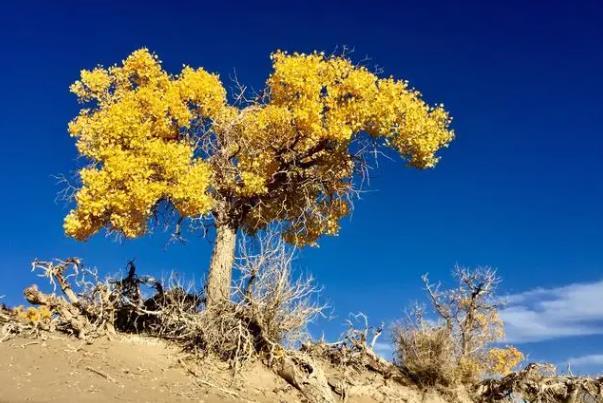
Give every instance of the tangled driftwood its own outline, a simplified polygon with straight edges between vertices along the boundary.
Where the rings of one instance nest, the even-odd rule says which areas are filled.
[[[597,379],[585,377],[565,376],[555,376],[553,366],[533,363],[526,366],[523,370],[512,373],[500,379],[491,379],[484,381],[476,386],[475,391],[476,401],[483,402],[510,401],[516,396],[528,402],[547,403],[598,403],[603,402],[603,377]]]
[[[125,332],[139,332],[149,328],[160,311],[179,291],[182,295],[181,289],[172,289],[169,293],[165,293],[160,283],[148,276],[138,277],[133,261],[128,264],[128,274],[120,280],[99,281],[94,270],[85,269],[78,258],[69,258],[64,260],[50,261],[33,261],[33,270],[42,272],[42,276],[47,278],[51,285],[60,287],[63,295],[59,296],[54,293],[43,293],[35,284],[24,290],[25,299],[34,306],[43,306],[53,313],[52,324],[53,328],[73,334],[80,338],[92,338],[108,334],[114,334],[117,330]],[[147,285],[155,288],[156,292],[152,297],[146,299],[142,296],[141,285]],[[184,293],[183,297],[188,301],[195,300],[195,296]]]
[[[150,276],[138,276],[133,261],[128,264],[126,277],[116,280],[99,281],[94,271],[86,269],[77,258],[53,261],[35,261],[32,266],[54,286],[60,288],[62,295],[42,292],[35,284],[24,290],[26,300],[33,305],[44,307],[53,314],[47,329],[62,331],[90,341],[96,337],[113,334],[117,332],[142,333],[178,342],[186,350],[197,353],[218,355],[235,368],[254,358],[264,359],[267,364],[312,402],[333,402],[334,396],[321,368],[307,353],[286,348],[283,344],[292,334],[299,338],[302,328],[312,315],[320,312],[321,307],[305,300],[314,292],[311,283],[302,281],[290,282],[289,259],[276,253],[271,258],[258,261],[254,256],[247,256],[241,280],[235,289],[235,302],[204,308],[202,295],[188,291],[178,284],[165,286]],[[2,312],[0,316],[0,325],[6,316],[6,324],[14,321]],[[152,290],[151,295],[145,297],[142,287]]]
[[[194,293],[177,283],[165,285],[149,276],[138,276],[133,261],[128,264],[126,276],[117,280],[99,281],[94,271],[84,268],[79,259],[73,258],[50,262],[35,261],[33,267],[62,291],[61,295],[43,292],[34,284],[24,291],[27,301],[49,313],[43,321],[23,320],[28,311],[0,306],[0,342],[15,334],[57,330],[88,340],[118,332],[143,333],[177,342],[185,349],[199,353],[218,355],[236,368],[252,358],[261,359],[285,380],[300,391],[307,401],[330,403],[345,398],[355,383],[346,378],[349,368],[357,373],[368,371],[403,385],[414,384],[413,377],[400,367],[376,354],[373,348],[384,327],[369,328],[366,316],[358,314],[348,321],[349,327],[340,340],[334,343],[306,342],[298,349],[289,348],[284,344],[292,334],[298,337],[310,317],[320,311],[321,307],[302,299],[314,290],[308,282],[289,282],[288,263],[279,254],[270,259],[248,256],[240,282],[235,288],[234,302],[205,308],[202,294]],[[473,387],[473,399],[478,402],[512,401],[518,397],[528,402],[551,403],[588,403],[603,402],[603,378],[596,379],[555,375],[545,367],[533,364],[499,379],[486,380]],[[344,368],[343,377],[329,375],[324,371],[334,367]]]

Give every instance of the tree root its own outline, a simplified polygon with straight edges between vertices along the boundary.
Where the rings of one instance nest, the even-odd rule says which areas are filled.
[[[352,345],[343,342],[330,344],[319,342],[317,343],[307,343],[302,346],[302,351],[308,352],[311,356],[323,359],[336,366],[349,367],[359,370],[367,369],[382,375],[387,379],[395,379],[399,381],[403,381],[400,369],[390,362],[380,357],[369,347],[363,344],[359,343]]]
[[[324,373],[322,369],[318,363],[312,360],[309,356],[299,352],[287,351],[280,360],[276,369],[278,374],[290,384],[298,389],[310,403],[331,403],[336,401],[335,397]]]
[[[77,258],[57,262],[34,262],[34,268],[42,269],[52,284],[59,284],[63,296],[41,292],[35,284],[24,290],[25,299],[34,306],[45,307],[45,320],[32,320],[27,315],[33,312],[20,308],[11,310],[0,304],[0,342],[20,333],[38,334],[42,330],[52,331],[57,330],[74,335],[86,341],[118,331],[128,333],[145,333],[157,337],[176,341],[185,349],[218,355],[236,369],[249,359],[261,359],[280,376],[299,391],[307,401],[314,403],[330,403],[346,398],[346,394],[357,385],[345,373],[342,379],[329,379],[325,371],[332,367],[373,372],[380,375],[384,381],[391,380],[406,386],[413,385],[413,375],[379,356],[371,349],[383,327],[373,330],[367,326],[364,314],[354,316],[365,320],[365,329],[359,330],[352,326],[337,343],[305,343],[299,351],[289,350],[283,347],[282,335],[307,320],[308,315],[320,308],[302,304],[296,305],[295,320],[285,316],[288,308],[268,300],[253,301],[254,295],[246,291],[240,303],[230,303],[202,310],[202,296],[188,292],[180,286],[164,289],[163,285],[149,277],[137,276],[133,263],[129,263],[127,276],[120,280],[104,282],[74,282],[78,286],[83,283],[84,287],[73,288],[64,272],[70,267],[77,272],[83,270]],[[603,378],[596,379],[547,375],[544,366],[531,364],[523,370],[512,373],[502,378],[487,380],[477,384],[472,389],[475,401],[482,402],[508,401],[513,396],[522,396],[526,401],[544,403],[603,402]],[[287,288],[291,293],[275,295],[280,301],[284,295],[291,301],[306,289],[303,284]],[[150,298],[143,298],[141,284],[156,290]],[[266,312],[277,312],[280,316],[276,325],[268,320]],[[106,376],[90,367],[86,369],[101,376]],[[234,392],[223,390],[224,393],[239,398]],[[204,381],[198,381],[206,386],[216,386]],[[254,286],[259,287],[263,283],[256,280]]]
[[[56,327],[62,330],[75,335],[79,338],[84,338],[87,333],[91,330],[89,324],[79,307],[68,302],[63,298],[50,294],[41,293],[35,284],[24,290],[24,295],[27,301],[33,305],[47,307],[49,311],[57,314],[60,318]]]
[[[554,370],[549,366],[532,363],[522,370],[508,375],[500,379],[491,379],[483,381],[475,387],[476,401],[483,402],[509,401],[513,395],[518,395],[529,402],[552,403],[562,403],[603,402],[603,377],[596,379],[585,377],[561,376],[554,376]]]

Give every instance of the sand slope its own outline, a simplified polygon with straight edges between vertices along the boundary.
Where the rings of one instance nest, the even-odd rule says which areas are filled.
[[[260,363],[251,363],[235,377],[225,364],[211,360],[199,361],[190,360],[179,349],[160,340],[138,336],[120,335],[111,340],[102,339],[90,344],[65,336],[52,334],[40,339],[17,337],[0,344],[0,402],[232,402],[302,402],[299,392]],[[388,384],[378,377],[367,374],[359,374],[352,377],[357,385],[348,385],[348,401],[357,403],[384,401],[436,403],[445,401],[432,393],[422,393],[410,388],[395,384]],[[337,371],[332,369],[331,374],[336,377]]]

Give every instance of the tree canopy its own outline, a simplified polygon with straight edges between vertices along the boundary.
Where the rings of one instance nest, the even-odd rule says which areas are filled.
[[[383,78],[343,56],[327,56],[321,53],[302,54],[277,51],[271,55],[273,69],[261,94],[245,104],[231,103],[219,76],[198,68],[186,66],[176,75],[165,72],[157,56],[145,49],[135,51],[119,65],[82,70],[81,78],[69,88],[85,106],[69,125],[69,134],[77,139],[77,150],[91,163],[80,170],[81,186],[75,196],[76,206],[65,219],[64,229],[69,236],[84,240],[104,227],[128,237],[136,237],[146,233],[150,217],[162,202],[168,202],[181,217],[213,216],[218,221],[252,233],[274,222],[284,223],[284,239],[295,244],[314,243],[321,234],[337,234],[340,219],[350,210],[348,198],[358,176],[359,157],[351,148],[364,136],[375,144],[396,150],[415,168],[431,168],[439,161],[436,153],[453,139],[449,116],[442,105],[429,106],[407,82],[389,77]]]

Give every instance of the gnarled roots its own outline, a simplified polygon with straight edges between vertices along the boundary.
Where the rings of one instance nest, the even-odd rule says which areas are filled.
[[[122,278],[99,281],[95,271],[85,268],[77,258],[52,261],[34,261],[33,268],[47,278],[53,287],[60,288],[62,295],[43,292],[34,284],[24,291],[26,301],[50,314],[43,319],[30,320],[25,316],[4,308],[0,312],[0,337],[35,329],[64,332],[90,341],[97,337],[118,332],[141,333],[177,342],[187,351],[200,355],[215,355],[228,362],[235,370],[251,359],[261,359],[291,384],[300,390],[309,401],[324,402],[334,401],[331,391],[319,366],[307,354],[288,348],[304,338],[306,324],[323,310],[314,297],[317,292],[310,279],[293,281],[290,265],[291,259],[282,248],[267,254],[263,251],[261,257],[249,254],[243,257],[238,267],[241,272],[240,280],[233,292],[233,301],[205,307],[203,294],[194,292],[171,279],[166,285],[148,276],[138,276],[134,262],[128,263],[127,274]]]

